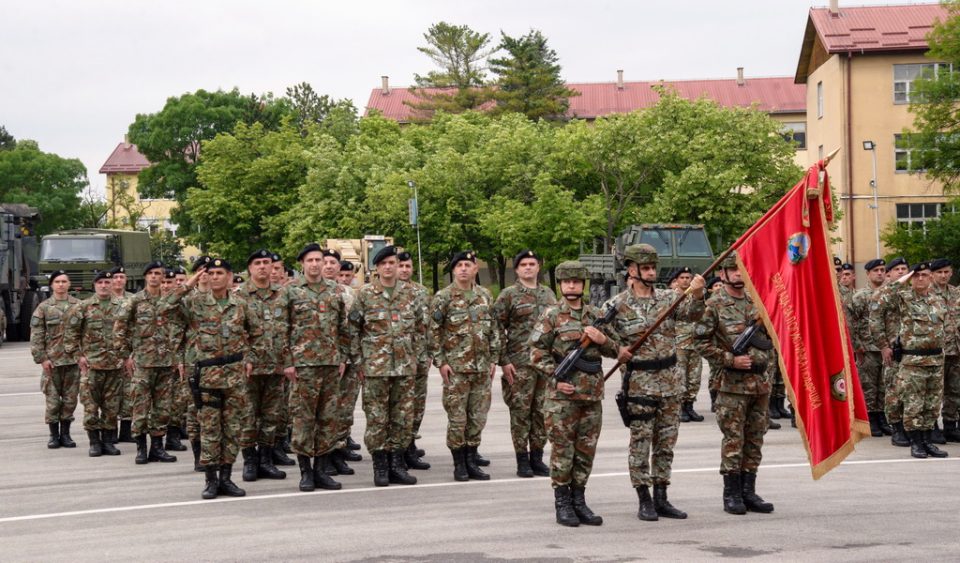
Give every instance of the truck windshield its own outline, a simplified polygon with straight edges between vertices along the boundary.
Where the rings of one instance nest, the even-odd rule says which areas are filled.
[[[641,234],[639,243],[646,243],[651,245],[656,249],[658,256],[665,257],[673,256],[670,231],[663,229],[644,229]]]
[[[101,262],[105,260],[106,254],[106,243],[105,239],[85,238],[44,238],[41,244],[41,255],[40,260],[51,262],[90,261]]]
[[[684,257],[708,257],[712,256],[710,247],[703,231],[695,230],[685,230],[675,232],[677,247],[677,256]]]

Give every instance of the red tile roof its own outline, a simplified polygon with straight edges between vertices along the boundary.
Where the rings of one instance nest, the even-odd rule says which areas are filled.
[[[117,146],[104,164],[100,168],[99,173],[103,174],[118,173],[137,173],[152,164],[138,151],[137,146],[129,143],[122,142]]]
[[[582,94],[570,99],[569,117],[591,119],[613,113],[625,113],[655,105],[660,97],[652,87],[662,84],[675,90],[681,97],[692,100],[706,97],[725,107],[749,107],[755,103],[758,109],[770,113],[806,113],[805,85],[795,83],[791,77],[773,77],[769,78],[746,78],[743,85],[738,85],[736,79],[641,82],[626,82],[621,90],[615,82],[599,83],[567,83],[568,87]],[[367,114],[376,109],[386,117],[401,122],[408,122],[417,117],[415,110],[403,102],[417,102],[417,97],[406,88],[392,88],[385,96],[379,88],[372,90],[366,109]]]

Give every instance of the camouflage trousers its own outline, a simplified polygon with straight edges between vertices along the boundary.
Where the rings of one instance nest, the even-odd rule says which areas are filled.
[[[931,430],[938,419],[943,398],[943,385],[942,366],[925,367],[900,365],[897,375],[897,392],[902,404],[902,420],[905,431],[920,430]]]
[[[468,373],[454,373],[449,376],[449,383],[443,386],[442,402],[448,418],[446,442],[449,449],[459,449],[465,446],[480,446],[482,431],[486,424],[488,411],[491,405],[491,379],[488,373],[466,372]]]
[[[339,382],[338,403],[339,420],[338,427],[338,442],[344,442],[337,445],[344,448],[346,439],[350,436],[354,422],[354,413],[361,386],[356,374],[356,369],[352,364],[348,364],[344,373]]]
[[[191,396],[191,399],[185,414],[185,424],[187,431],[188,438],[192,442],[200,439],[200,429],[197,409]]]
[[[672,397],[647,397],[649,404],[630,403],[629,407],[631,415],[638,416],[643,420],[632,420],[630,424],[630,437],[628,462],[631,484],[635,488],[645,485],[669,485],[675,446],[678,436],[680,407],[681,401],[679,396]]]
[[[241,449],[255,446],[259,444],[271,447],[275,444],[280,407],[283,400],[283,382],[284,376],[280,374],[254,374],[245,381],[247,408],[243,418],[239,444]]]
[[[113,430],[117,428],[118,413],[123,383],[122,369],[103,370],[90,368],[85,375],[81,376],[80,385],[80,400],[84,408],[83,426],[85,431]]]
[[[770,398],[770,394],[750,395],[720,392],[716,404],[716,414],[718,425],[723,435],[721,443],[721,474],[741,472],[756,473],[761,462],[764,436],[768,428],[768,411]]]
[[[887,421],[891,424],[902,421],[903,411],[903,405],[897,390],[897,375],[899,368],[899,364],[894,363],[893,365],[883,367],[884,397],[884,411]]]
[[[79,366],[75,364],[64,366],[54,366],[49,375],[44,371],[41,377],[41,390],[45,396],[45,420],[47,424],[63,421],[73,421],[75,411],[78,401],[80,378]]]
[[[137,366],[133,378],[135,388],[132,415],[132,432],[135,436],[147,433],[154,437],[165,436],[170,420],[170,411],[171,397],[175,385],[180,381],[179,374],[175,367],[143,367]]]
[[[879,352],[865,351],[860,355],[860,360],[857,364],[860,382],[868,412],[882,412],[884,409],[884,393],[882,356]]]
[[[585,488],[592,468],[602,424],[602,402],[557,399],[546,397],[544,407],[546,428],[551,445],[550,470],[552,488],[571,485],[577,488]]]
[[[714,363],[708,361],[709,370],[708,385],[708,391],[719,391],[720,387],[720,376],[722,368]]]
[[[133,400],[135,387],[134,383],[133,376],[123,369],[123,375],[122,390],[118,415],[121,420],[132,420]]]
[[[200,461],[201,466],[232,465],[236,459],[239,448],[239,440],[244,414],[247,409],[245,385],[238,385],[232,387],[200,392],[203,405],[199,410],[197,418],[200,430],[199,437],[201,446]]]
[[[340,378],[338,366],[306,366],[296,368],[297,378],[291,385],[290,408],[292,432],[291,448],[296,454],[314,457],[327,454],[335,448],[338,434],[338,419],[337,398]]]
[[[364,442],[367,450],[371,452],[383,450],[392,451],[403,451],[413,439],[413,430],[416,376],[395,376],[393,377],[369,377],[364,380],[362,404],[366,417],[366,427]]]
[[[786,396],[784,380],[778,363],[774,363],[772,369],[771,398],[785,398]],[[774,357],[774,362],[777,360]]]
[[[522,452],[543,450],[547,440],[544,416],[544,402],[547,390],[547,377],[531,366],[517,366],[513,384],[511,386],[504,377],[501,382],[503,398],[509,409],[511,435],[515,452]]]
[[[186,380],[186,374],[182,380],[179,375],[179,370],[176,370],[177,377],[174,382],[173,389],[171,393],[170,416],[169,425],[179,427],[184,425],[188,406],[192,400],[190,392],[189,385]]]
[[[682,402],[695,402],[697,396],[701,387],[702,375],[702,357],[694,350],[678,348],[676,353],[678,361],[679,368],[684,377],[684,391],[682,397]]]
[[[290,394],[291,386],[290,381],[285,378],[284,377],[281,398],[281,402],[277,420],[277,429],[276,436],[279,438],[284,436],[288,433],[290,416]]]
[[[943,406],[942,411],[944,420],[957,421],[960,416],[960,356],[953,355],[945,356],[944,371]]]
[[[421,424],[425,414],[428,385],[429,364],[418,366],[414,384],[414,411],[413,434],[419,432]]]

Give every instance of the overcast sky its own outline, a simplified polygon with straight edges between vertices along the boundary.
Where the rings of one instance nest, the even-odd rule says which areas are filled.
[[[381,75],[389,75],[393,86],[410,85],[413,74],[431,71],[430,61],[417,50],[429,25],[439,21],[465,25],[498,38],[500,30],[515,37],[533,28],[541,30],[560,57],[564,78],[572,82],[615,81],[617,69],[624,69],[626,80],[689,79],[735,77],[736,67],[743,66],[748,77],[794,75],[809,7],[826,5],[826,0],[571,1],[567,0],[405,1],[262,1],[0,0],[0,122],[18,139],[37,139],[42,150],[80,159],[86,165],[92,186],[101,190],[106,178],[97,172],[137,114],[160,111],[167,98],[200,89],[238,88],[244,93],[284,93],[286,87],[304,81],[334,98],[351,98],[362,113]],[[841,1],[841,6],[862,4]]]

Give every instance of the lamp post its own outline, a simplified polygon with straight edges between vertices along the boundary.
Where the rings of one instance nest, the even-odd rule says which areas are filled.
[[[862,142],[863,149],[870,152],[872,156],[872,178],[870,182],[873,198],[873,204],[868,206],[874,210],[875,226],[876,256],[878,259],[881,255],[880,244],[880,234],[879,213],[877,183],[877,165],[876,144],[870,140]]]
[[[421,252],[420,233],[418,215],[418,193],[416,185],[414,181],[410,180],[407,183],[414,193],[414,198],[408,201],[409,219],[411,226],[415,226],[416,230],[417,242],[418,268],[418,279],[420,284],[422,285],[422,259]]]

